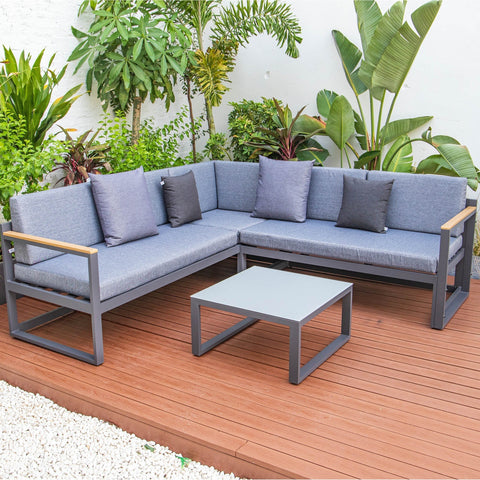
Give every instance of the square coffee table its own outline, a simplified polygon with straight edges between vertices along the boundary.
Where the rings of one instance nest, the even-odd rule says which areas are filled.
[[[289,381],[297,385],[349,340],[350,334],[353,284],[344,282],[269,268],[254,266],[191,296],[191,317],[192,351],[194,355],[200,356],[259,320],[264,320],[289,326]],[[304,365],[300,366],[301,352],[301,327],[324,310],[342,298],[341,334]],[[200,306],[209,307],[246,316],[247,317],[209,340],[202,343],[201,336],[201,319]]]

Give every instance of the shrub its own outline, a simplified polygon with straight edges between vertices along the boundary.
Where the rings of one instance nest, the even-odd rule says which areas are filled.
[[[131,128],[124,115],[111,116],[107,114],[100,123],[101,132],[99,136],[103,143],[107,144],[110,148],[106,155],[106,159],[114,172],[118,172],[130,170],[143,166],[144,170],[147,171],[184,164],[192,163],[192,152],[183,158],[180,157],[181,142],[190,138],[191,128],[188,119],[188,107],[183,107],[172,121],[160,127],[155,127],[150,119],[145,120],[141,125],[138,144],[131,144]],[[197,120],[195,129],[199,129],[201,125],[201,120]]]
[[[48,137],[42,147],[36,146],[25,136],[26,126],[25,120],[22,116],[14,117],[10,112],[0,111],[0,211],[6,220],[10,219],[9,198],[18,193],[29,193],[47,188],[47,185],[41,183],[45,175],[50,172],[56,159],[60,160],[60,156],[64,149],[62,142],[53,139],[53,137]]]
[[[276,126],[274,118],[277,113],[274,100],[262,97],[262,103],[244,99],[239,102],[229,102],[233,108],[228,117],[228,121],[232,150],[233,148],[233,159],[236,161],[247,162],[258,161],[258,156],[252,157],[256,148],[245,144],[247,142],[251,140],[252,136],[257,136],[261,135],[259,127],[262,127],[273,130]]]

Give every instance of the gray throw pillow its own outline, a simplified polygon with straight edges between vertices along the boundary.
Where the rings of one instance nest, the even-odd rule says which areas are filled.
[[[342,204],[337,221],[336,226],[341,227],[362,229],[380,233],[386,232],[385,226],[387,214],[388,204],[393,184],[393,180],[384,181],[382,180],[370,180],[344,176],[343,187],[343,195]]]
[[[274,160],[259,156],[259,176],[257,188],[255,205],[252,215],[254,217],[302,222],[306,221],[307,202],[310,184],[313,162],[309,161],[292,161]]]
[[[158,230],[156,225],[144,175],[142,166],[136,170],[107,175],[89,174],[90,181],[95,204],[107,247],[119,245],[134,240],[158,234]]]
[[[172,227],[176,227],[192,221],[201,219],[202,217],[197,188],[193,172],[191,170],[183,175],[162,177],[163,192],[167,213],[168,219]]]

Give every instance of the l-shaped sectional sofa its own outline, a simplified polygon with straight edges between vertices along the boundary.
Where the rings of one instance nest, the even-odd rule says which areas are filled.
[[[96,365],[103,363],[102,313],[183,277],[236,254],[238,270],[245,269],[248,255],[377,276],[431,286],[433,290],[431,327],[442,330],[469,294],[470,273],[476,209],[475,202],[466,199],[466,179],[441,176],[315,167],[311,171],[306,208],[306,221],[300,222],[254,217],[250,215],[256,206],[260,164],[223,161],[212,161],[144,173],[149,200],[157,234],[134,240],[112,247],[106,246],[90,182],[11,198],[12,221],[2,225],[2,245],[4,257],[9,324],[12,336]],[[393,181],[386,218],[386,230],[382,233],[336,226],[343,200],[345,177],[373,181]],[[30,331],[36,327],[75,310],[91,315],[94,353],[86,352],[45,339]],[[173,228],[169,222],[162,187],[165,177],[179,176],[193,171],[202,218]],[[17,321],[17,295],[25,295],[59,305],[56,310],[23,322]],[[453,285],[447,286],[448,271],[455,273]]]

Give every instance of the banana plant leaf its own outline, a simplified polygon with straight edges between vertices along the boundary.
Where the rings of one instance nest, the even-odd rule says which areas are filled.
[[[382,17],[382,13],[375,0],[354,0],[354,4],[357,16],[358,29],[360,33],[363,51],[365,52],[376,29],[378,24]]]
[[[321,90],[317,95],[316,103],[317,105],[317,109],[319,113],[323,118],[328,119],[332,103],[338,95],[336,92],[328,90]]]
[[[354,114],[351,106],[345,96],[337,96],[333,102],[330,111],[326,127],[326,133],[334,142],[340,150],[343,150],[347,141],[355,133],[354,124]]]
[[[477,172],[470,154],[466,146],[455,144],[444,144],[435,147],[439,153],[438,155],[433,155],[420,162],[416,169],[416,173],[440,173],[451,176],[467,178],[468,184],[472,190],[476,191],[478,187],[478,179]]]
[[[382,163],[382,170],[386,171],[401,172],[405,172],[407,173],[412,172],[413,155],[412,154],[412,146],[410,142],[410,138],[406,135],[400,135],[392,145],[386,155]]]
[[[338,52],[342,61],[343,68],[346,78],[355,94],[357,96],[365,92],[367,88],[359,76],[359,67],[362,57],[362,52],[340,32],[334,29],[332,33]]]
[[[304,114],[298,117],[294,125],[292,132],[292,134],[300,134],[312,136],[317,135],[325,135],[325,131],[326,123],[320,119]]]
[[[371,87],[384,88],[393,93],[398,93],[403,84],[421,45],[438,12],[441,4],[441,0],[434,0],[423,5],[412,13],[412,20],[416,30],[415,32],[406,21],[395,34],[389,43],[381,46],[385,47],[378,61],[374,64],[369,58],[367,61],[369,66],[374,68],[371,71]],[[361,67],[360,77],[365,81]]]
[[[328,149],[326,149],[314,139],[310,138],[303,143],[301,149],[297,150],[297,157],[299,161],[315,161],[316,164],[322,165],[325,160],[329,155]]]
[[[372,150],[370,151],[364,152],[363,154],[359,156],[359,158],[355,161],[354,166],[355,169],[359,169],[363,168],[367,166],[381,154],[381,150]]]
[[[364,47],[364,54],[365,58],[361,65],[359,72],[359,76],[368,88],[372,89],[372,92],[375,98],[379,99],[383,96],[384,86],[380,84],[374,84],[373,78],[375,71],[379,63],[395,36],[398,32],[402,25],[405,11],[405,6],[403,2],[396,2],[382,17],[378,22],[375,30],[366,49]]]
[[[354,125],[356,134],[356,138],[360,145],[363,150],[368,150],[368,142],[367,133],[365,125],[360,116],[355,110],[354,112],[354,117],[355,121]]]
[[[390,122],[381,129],[380,136],[384,145],[388,144],[394,140],[399,137],[407,134],[419,127],[432,120],[434,116],[423,116],[407,119],[403,119]]]

